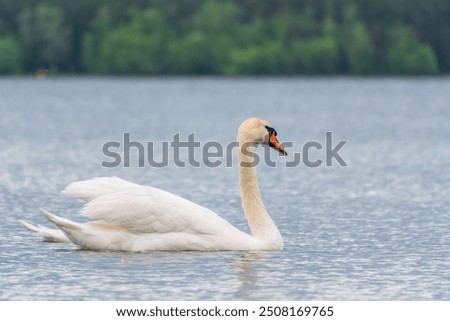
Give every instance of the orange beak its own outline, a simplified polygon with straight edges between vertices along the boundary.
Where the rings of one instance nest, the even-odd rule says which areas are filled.
[[[274,132],[270,135],[269,142],[269,146],[271,146],[273,148],[278,151],[285,156],[287,155],[287,153],[283,146],[281,144],[277,139]]]

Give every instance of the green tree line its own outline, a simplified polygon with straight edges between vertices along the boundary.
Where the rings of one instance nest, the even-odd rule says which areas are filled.
[[[231,75],[372,74],[390,74],[413,75],[448,73],[450,69],[450,0],[309,0],[123,0],[0,0],[0,74],[34,73],[41,68],[56,73],[123,74],[163,75],[192,74]]]

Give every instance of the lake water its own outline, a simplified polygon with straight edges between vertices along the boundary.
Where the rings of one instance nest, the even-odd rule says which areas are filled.
[[[31,78],[0,78],[0,300],[406,300],[450,300],[450,78],[330,78],[194,78],[49,78],[42,80]],[[129,133],[132,140],[144,143],[170,141],[177,132],[184,141],[192,132],[200,142],[216,141],[225,144],[234,141],[241,120],[254,115],[268,119],[277,130],[280,141],[292,142],[287,159],[271,152],[276,168],[258,165],[259,181],[265,203],[284,238],[285,250],[277,252],[230,252],[208,253],[185,252],[125,253],[81,251],[71,244],[46,244],[18,224],[19,219],[50,226],[38,209],[45,208],[63,217],[83,221],[77,213],[82,203],[62,197],[59,193],[70,182],[100,176],[118,176],[131,181],[168,190],[210,208],[244,231],[249,231],[240,204],[236,167],[178,167],[172,162],[165,168],[139,167],[137,155],[132,155],[130,167],[104,168],[100,163],[112,160],[101,153],[103,144],[110,141],[123,142],[123,133]],[[332,167],[285,166],[307,142],[315,141],[325,146],[325,132],[333,132],[333,145],[342,140],[348,141],[339,152],[348,166],[344,167],[333,161]],[[324,149],[309,154],[311,160],[324,158]]]

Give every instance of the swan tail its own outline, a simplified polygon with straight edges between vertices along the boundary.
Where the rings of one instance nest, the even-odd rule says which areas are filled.
[[[90,229],[88,224],[84,223],[77,223],[72,221],[55,215],[43,210],[44,214],[48,220],[58,226],[58,227],[65,235],[68,240],[83,249],[101,249],[101,247],[95,247],[90,244],[98,242],[98,236]]]
[[[62,194],[69,197],[74,198],[80,199],[88,202],[92,200],[107,194],[136,187],[138,185],[128,182],[117,177],[100,177],[89,180],[81,181],[72,183],[65,188],[62,192]]]
[[[24,226],[24,227],[30,231],[31,231],[42,237],[45,242],[63,243],[70,242],[70,241],[64,233],[60,230],[52,229],[45,227],[41,225],[33,225],[25,221],[21,220],[18,221]]]
[[[81,229],[79,225],[81,224],[77,223],[76,223],[67,219],[62,218],[51,213],[45,210],[42,210],[42,211],[47,219],[51,222],[58,226],[64,233],[68,230],[80,231]]]

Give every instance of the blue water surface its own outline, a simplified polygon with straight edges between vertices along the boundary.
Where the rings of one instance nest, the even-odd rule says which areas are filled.
[[[0,78],[0,300],[450,300],[450,78],[442,78],[151,78],[49,78],[42,80],[31,78]],[[186,252],[126,253],[81,251],[71,244],[45,243],[18,224],[19,219],[50,226],[38,209],[45,208],[63,217],[83,221],[78,212],[83,203],[62,197],[59,192],[71,182],[99,176],[117,176],[141,184],[152,185],[178,194],[213,210],[242,230],[249,232],[240,203],[236,162],[226,167],[224,156],[219,167],[175,166],[172,156],[167,167],[148,166],[146,155],[142,155],[145,167],[139,167],[137,148],[132,149],[129,167],[103,167],[101,162],[112,161],[101,151],[106,142],[123,142],[124,134],[148,147],[147,142],[154,142],[153,156],[159,160],[163,141],[171,142],[176,134],[185,141],[191,133],[203,145],[212,140],[224,146],[234,141],[239,123],[251,115],[268,119],[276,130],[281,141],[292,143],[287,159],[271,152],[275,167],[261,163],[258,168],[260,186],[266,206],[284,237],[285,249],[278,252],[230,252],[208,253]],[[325,160],[326,132],[332,132],[333,147],[340,141],[347,141],[338,153],[348,166],[342,166],[334,159],[331,166],[306,167],[302,162],[295,166],[287,166],[308,142],[319,142],[323,149],[310,149],[309,160]],[[195,154],[196,160],[202,161],[201,147]],[[259,148],[261,160],[265,151]]]

